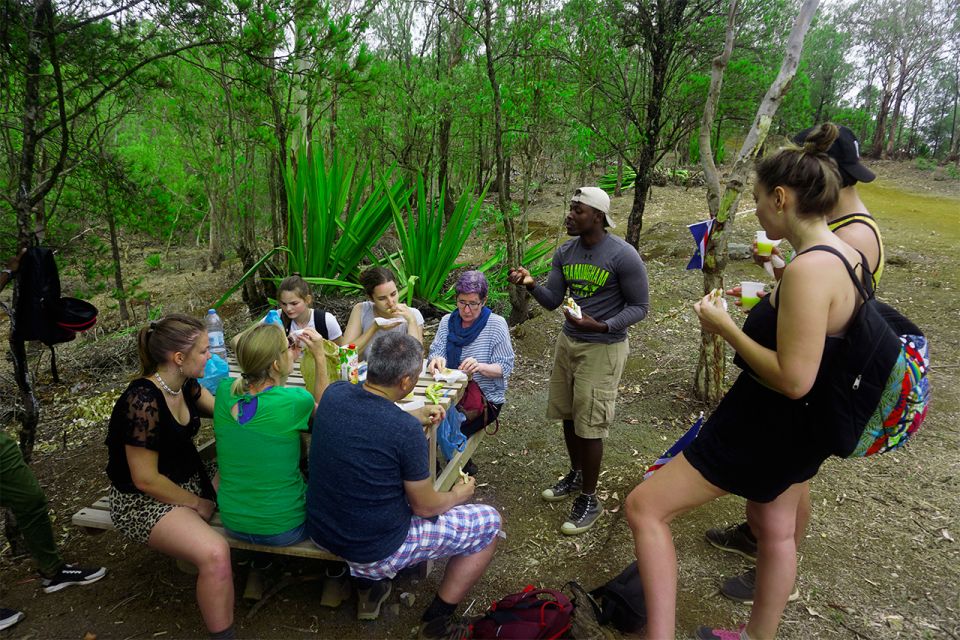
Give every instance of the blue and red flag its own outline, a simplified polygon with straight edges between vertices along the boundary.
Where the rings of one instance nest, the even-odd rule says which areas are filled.
[[[680,453],[696,438],[703,423],[703,413],[701,412],[697,420],[686,433],[682,436],[660,457],[651,465],[647,469],[643,477],[644,480],[648,479],[655,471],[667,463],[673,458]]]
[[[710,219],[689,225],[687,226],[693,236],[694,240],[697,245],[693,255],[686,268],[687,270],[694,269],[703,269],[704,258],[714,219]]]

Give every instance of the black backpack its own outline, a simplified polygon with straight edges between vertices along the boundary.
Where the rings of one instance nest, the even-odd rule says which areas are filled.
[[[37,340],[51,348],[53,378],[59,382],[53,345],[73,340],[77,332],[87,330],[95,324],[98,310],[90,303],[79,299],[62,297],[58,270],[52,249],[42,247],[29,247],[20,260],[18,272],[18,293],[15,308],[14,339],[25,341]]]
[[[636,561],[632,561],[619,575],[589,593],[599,607],[598,621],[601,624],[610,624],[626,635],[640,633],[646,624],[647,618],[644,594]]]

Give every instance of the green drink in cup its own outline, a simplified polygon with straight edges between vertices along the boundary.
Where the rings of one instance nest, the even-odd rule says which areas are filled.
[[[756,232],[757,255],[762,256],[771,256],[774,247],[778,245],[780,241],[774,241],[768,238],[764,230],[760,230]]]
[[[743,310],[747,311],[753,308],[760,300],[760,293],[764,288],[764,284],[759,282],[747,281],[740,282],[741,292],[741,305]]]

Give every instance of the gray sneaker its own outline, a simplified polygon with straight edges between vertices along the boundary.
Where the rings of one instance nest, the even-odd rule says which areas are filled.
[[[602,505],[595,495],[580,494],[574,501],[569,518],[561,525],[561,532],[566,535],[576,535],[591,529],[603,511]]]
[[[741,575],[729,578],[722,583],[720,589],[721,594],[730,599],[743,604],[753,605],[756,586],[756,568],[750,568]],[[792,602],[799,598],[799,592],[795,585],[794,591],[788,596],[788,601]]]
[[[705,536],[708,542],[716,548],[737,554],[754,562],[756,561],[757,543],[751,532],[748,524],[744,522],[723,529],[713,528],[706,531]]]
[[[362,590],[358,589],[357,593],[358,597],[358,604],[357,619],[367,621],[376,620],[379,616],[381,607],[390,595],[392,590],[392,582],[389,580],[378,580],[370,589]]]
[[[582,475],[580,471],[571,470],[568,474],[561,479],[553,486],[544,490],[541,495],[543,499],[549,502],[553,502],[562,500],[574,493],[580,492],[582,485]]]

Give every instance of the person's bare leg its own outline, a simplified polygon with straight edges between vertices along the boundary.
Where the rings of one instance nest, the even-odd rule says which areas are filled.
[[[220,632],[233,625],[234,607],[234,589],[230,559],[230,549],[226,540],[212,529],[194,510],[184,507],[177,507],[164,516],[152,529],[148,542],[149,546],[167,555],[190,562],[198,568],[196,595],[200,611],[208,630],[212,633]]]
[[[639,572],[645,595],[648,618],[644,637],[658,640],[673,638],[675,633],[677,573],[676,555],[669,524],[677,516],[726,493],[705,480],[680,454],[635,488],[626,499],[626,514],[634,539]]]
[[[491,543],[484,549],[474,554],[456,556],[449,558],[438,592],[439,597],[445,602],[452,604],[458,604],[463,600],[467,593],[480,578],[492,560],[497,546],[497,537],[494,537]]]
[[[747,507],[758,542],[756,589],[750,619],[745,630],[752,640],[767,640],[775,637],[783,612],[794,586],[796,575],[796,541],[798,505],[805,490],[804,484],[797,484],[792,486],[770,503],[747,502]]]
[[[805,535],[809,522],[811,514],[811,500],[810,495],[809,482],[806,482],[801,484],[803,488],[797,507],[795,538],[797,550],[799,550]]]

